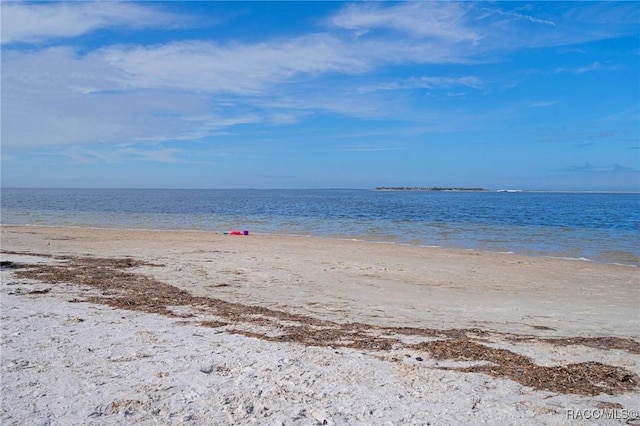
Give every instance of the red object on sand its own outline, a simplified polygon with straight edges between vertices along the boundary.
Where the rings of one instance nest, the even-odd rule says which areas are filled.
[[[239,231],[233,230],[230,233],[230,235],[243,235],[243,233]]]

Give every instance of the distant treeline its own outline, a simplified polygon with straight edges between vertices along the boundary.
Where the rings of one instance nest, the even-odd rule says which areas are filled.
[[[477,187],[478,188],[456,187],[376,187],[375,190],[378,191],[453,191],[486,191],[488,190],[483,188]]]

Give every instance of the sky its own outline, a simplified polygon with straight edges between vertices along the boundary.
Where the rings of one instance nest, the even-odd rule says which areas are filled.
[[[86,1],[62,2],[1,1],[1,185],[5,187],[204,188],[371,188],[379,186],[483,187],[489,189],[640,191],[640,2],[353,2],[319,1],[308,2]]]

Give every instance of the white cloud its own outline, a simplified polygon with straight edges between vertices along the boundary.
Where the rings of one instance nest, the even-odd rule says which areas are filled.
[[[98,57],[91,55],[83,57],[70,47],[56,47],[41,50],[29,51],[23,51],[4,49],[2,57],[2,82],[3,88],[10,96],[15,90],[27,95],[55,94],[68,96],[126,89],[128,76],[121,70],[110,66]]]
[[[379,83],[374,75],[364,84],[356,78],[384,66],[412,64],[463,63],[484,59],[484,54],[537,45],[565,44],[577,39],[607,37],[607,31],[590,34],[544,25],[533,42],[529,31],[511,31],[524,20],[533,21],[533,14],[489,13],[471,3],[411,2],[395,4],[361,3],[349,5],[329,19],[330,25],[325,32],[303,34],[288,38],[270,37],[257,42],[211,41],[181,41],[152,45],[114,45],[84,52],[68,47],[21,51],[12,46],[3,50],[2,61],[3,147],[62,145],[140,141],[151,143],[168,140],[197,140],[243,124],[258,123],[295,123],[301,116],[319,111],[358,117],[384,117],[393,119],[408,111],[401,98],[374,93],[398,89],[467,88],[478,89],[488,84],[474,76],[452,77],[432,76],[414,77]],[[140,28],[145,26],[178,25],[184,21],[153,6],[130,3],[77,2],[41,4],[2,3],[2,43],[77,36],[99,28],[116,27]]]
[[[611,165],[606,165],[602,164],[598,165],[594,165],[586,161],[583,165],[573,165],[558,169],[558,171],[565,172],[572,172],[595,173],[632,173],[637,174],[638,170],[637,168],[625,166],[618,163]]]
[[[174,148],[163,148],[139,149],[124,145],[126,146],[118,146],[111,150],[104,152],[74,146],[64,151],[63,155],[78,163],[92,164],[97,163],[120,163],[146,161],[165,163],[175,163],[183,161],[178,158],[182,151]]]
[[[275,84],[308,81],[330,73],[345,75],[356,75],[365,73],[378,66],[390,63],[441,63],[466,61],[468,53],[458,49],[449,48],[435,41],[414,43],[404,40],[352,40],[324,33],[302,35],[291,39],[273,39],[251,44],[230,43],[224,44],[200,41],[178,42],[154,46],[113,46],[90,54],[119,76],[126,78],[126,83],[129,87],[175,89],[199,92],[218,92],[245,95],[259,95],[271,89]],[[471,80],[460,83],[474,87]]]
[[[640,7],[637,2],[629,1],[620,1],[616,2],[597,2],[582,4],[578,7],[572,8],[566,13],[566,18],[572,21],[593,24],[606,24],[618,26],[630,26],[637,29],[638,22],[640,22]]]
[[[135,141],[157,142],[167,140],[193,140],[212,134],[228,126],[262,121],[254,114],[212,105],[209,97],[199,93],[180,90],[153,90],[132,86],[128,75],[117,68],[110,66],[98,55],[77,56],[70,48],[53,48],[40,51],[28,52],[7,51],[3,54],[2,93],[2,132],[3,148],[34,146],[52,146],[97,143],[117,143]]]
[[[122,143],[126,142],[155,143],[171,140],[197,140],[236,125],[264,121],[261,117],[230,111],[214,113],[208,110],[206,101],[190,94],[155,92],[151,91],[82,96],[72,96],[62,99],[56,96],[11,97],[6,96],[3,102],[3,121],[2,132],[3,148],[58,146],[80,144]]]
[[[553,8],[539,7],[534,3],[527,10],[526,14],[518,12],[524,10],[522,6],[510,11],[503,11],[497,3],[483,6],[475,15],[475,29],[482,37],[475,53],[499,53],[529,48],[562,47],[572,46],[597,40],[603,40],[637,33],[637,20],[633,23],[633,17],[637,17],[640,10],[636,2],[555,2]],[[534,28],[523,20],[536,24]],[[536,16],[535,10],[541,16]],[[550,9],[553,17],[550,19]]]
[[[287,40],[275,39],[252,44],[199,42],[181,42],[151,46],[113,46],[81,54],[68,47],[57,47],[33,51],[5,50],[3,57],[3,144],[7,147],[130,141],[153,142],[168,140],[196,140],[240,124],[272,122],[293,123],[301,116],[317,110],[361,117],[380,116],[384,110],[376,100],[342,96],[340,86],[309,91],[299,88],[327,73],[356,74],[365,72],[382,61],[403,59],[403,51],[389,44],[387,50],[353,45],[328,34],[310,34]],[[470,79],[462,84],[473,85]],[[415,56],[416,49],[408,53]]]
[[[582,67],[575,69],[576,74],[577,73],[583,73],[588,72],[601,70],[602,66],[600,62],[596,61],[589,65],[584,67]]]
[[[527,15],[515,12],[507,12],[496,10],[496,13],[507,16],[509,16],[529,21],[529,22],[547,25],[555,27],[556,23],[552,21],[538,18],[530,15]]]
[[[480,4],[472,2],[427,2],[386,3],[374,2],[357,3],[347,6],[329,19],[330,28],[344,30],[354,37],[352,43],[362,52],[367,52],[369,58],[388,63],[468,63],[490,60],[498,60],[503,53],[526,48],[565,46],[637,33],[637,25],[632,24],[633,18],[640,14],[637,4],[618,2],[594,5],[574,3],[563,3],[554,12],[553,19],[548,19],[548,12],[540,17],[535,14],[534,7],[525,14],[522,7],[509,11],[504,11],[496,4]],[[535,31],[527,23],[536,24]]]
[[[258,93],[270,84],[282,82],[300,75],[313,75],[329,72],[354,73],[361,72],[369,67],[366,56],[349,55],[345,45],[335,37],[320,34],[303,36],[289,40],[274,40],[253,44],[234,44],[224,45],[208,42],[180,42],[157,46],[142,46],[128,47],[116,46],[93,53],[111,67],[127,75],[129,84],[136,87],[153,88],[177,88],[191,91],[236,93],[249,95]]]
[[[452,42],[466,41],[471,42],[477,42],[480,37],[467,23],[467,8],[465,4],[459,3],[431,2],[410,2],[395,4],[391,6],[376,4],[352,4],[333,17],[330,22],[337,27],[354,31],[359,34],[364,34],[379,29],[390,29],[420,37],[431,37]]]
[[[559,102],[555,101],[536,101],[529,104],[529,107],[534,108],[543,108],[555,105]]]
[[[424,76],[422,77],[415,77],[387,82],[383,82],[375,85],[362,87],[359,92],[367,92],[381,90],[394,90],[417,89],[442,89],[458,87],[465,87],[478,89],[482,86],[482,82],[479,78],[474,76],[454,77],[430,76]]]
[[[556,73],[562,73],[567,72],[581,74],[589,72],[600,71],[612,71],[619,70],[620,66],[608,64],[604,65],[600,61],[595,61],[590,64],[580,67],[569,68],[563,67],[556,68],[553,72]]]
[[[32,4],[20,2],[2,2],[2,44],[21,42],[37,43],[50,38],[67,38],[79,36],[101,28],[116,28],[120,27],[135,28],[156,27],[161,28],[172,27],[185,24],[187,19],[162,11],[154,6],[142,5],[130,2],[102,2],[87,1],[83,2]]]

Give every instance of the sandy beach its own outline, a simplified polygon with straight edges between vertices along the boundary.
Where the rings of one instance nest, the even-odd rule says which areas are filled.
[[[637,267],[507,254],[302,237],[263,235],[234,236],[207,232],[88,229],[2,225],[2,281],[2,407],[0,421],[3,425],[42,424],[411,424],[640,424],[640,275]]]

